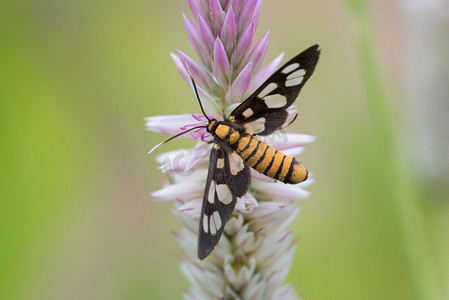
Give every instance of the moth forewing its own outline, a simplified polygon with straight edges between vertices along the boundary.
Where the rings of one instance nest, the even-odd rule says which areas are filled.
[[[282,66],[272,75],[249,97],[231,112],[229,119],[234,122],[241,124],[256,120],[261,117],[265,117],[265,123],[270,123],[275,119],[279,117],[270,113],[279,110],[285,110],[292,105],[304,85],[312,74],[318,61],[320,52],[318,45],[314,45],[293,58]]]
[[[210,254],[220,239],[225,225],[233,211],[238,197],[243,196],[248,189],[250,177],[249,168],[237,154],[224,144],[215,138],[215,143],[211,151],[209,167],[199,224],[198,253],[199,259],[203,259]]]

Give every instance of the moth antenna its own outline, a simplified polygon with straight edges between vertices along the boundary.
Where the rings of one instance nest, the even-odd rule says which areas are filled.
[[[193,86],[195,93],[196,96],[200,106],[201,110],[203,114],[209,122],[211,121],[206,114],[202,105],[202,102],[201,102],[197,88],[192,76],[190,74],[190,76]]]
[[[198,126],[191,128],[175,135],[162,142],[158,144],[150,150],[147,154],[148,155],[150,154],[156,149],[160,146],[174,139],[175,138],[180,136],[193,130],[201,128],[206,128],[206,126]]]
[[[192,82],[192,83],[194,90],[196,96],[200,106],[201,110],[203,114],[209,122],[211,121],[206,114],[202,105],[196,85],[191,73],[190,69],[187,64],[183,59],[182,62],[188,73]]]

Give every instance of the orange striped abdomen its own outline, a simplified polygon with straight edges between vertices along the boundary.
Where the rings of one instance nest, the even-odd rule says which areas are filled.
[[[236,152],[253,168],[259,172],[282,182],[294,184],[299,183],[307,179],[308,173],[304,166],[294,158],[276,150],[275,148],[268,145],[264,142],[260,141],[255,137],[249,134],[243,135],[245,136],[240,137],[237,143]]]

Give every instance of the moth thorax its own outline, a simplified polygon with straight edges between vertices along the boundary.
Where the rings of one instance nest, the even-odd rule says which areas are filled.
[[[222,140],[228,143],[233,144],[238,141],[239,137],[240,137],[239,132],[235,130],[229,126],[227,125],[221,124],[220,123],[215,130],[215,134]]]

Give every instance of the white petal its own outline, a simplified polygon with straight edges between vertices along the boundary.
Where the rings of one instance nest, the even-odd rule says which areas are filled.
[[[173,173],[179,176],[186,177],[193,173],[195,168],[201,163],[205,163],[208,158],[206,154],[208,147],[207,143],[200,141],[197,145],[196,149],[188,149],[190,150],[181,149],[168,152],[161,154],[156,157],[156,161],[161,164],[160,170],[165,173]]]
[[[174,135],[179,133],[184,130],[179,129],[187,124],[195,124],[199,122],[193,118],[191,114],[184,114],[182,115],[166,115],[154,116],[145,118],[145,125],[149,131],[151,131],[170,135]],[[187,134],[179,137],[189,137],[189,135]]]
[[[250,213],[256,207],[258,207],[258,203],[256,199],[251,193],[248,192],[240,198],[237,199],[237,202],[235,208],[238,211],[244,213]]]
[[[194,217],[199,218],[201,211],[201,207],[203,200],[202,198],[198,198],[198,199],[193,200],[186,203],[182,205],[178,208],[180,212],[186,213]]]
[[[253,181],[253,188],[259,192],[264,197],[259,200],[270,199],[275,199],[287,202],[308,198],[311,193],[303,189],[300,185],[290,184],[285,184],[281,182],[271,183],[263,183],[259,181]]]
[[[204,184],[202,181],[190,180],[183,180],[173,184],[167,185],[161,189],[156,191],[151,194],[153,197],[161,199],[161,200],[176,201],[179,199],[181,199],[185,202],[199,198],[201,198],[204,190]],[[205,170],[203,170],[202,175],[205,176]],[[196,173],[201,173],[198,169]]]

